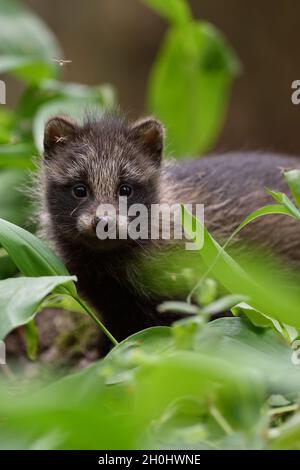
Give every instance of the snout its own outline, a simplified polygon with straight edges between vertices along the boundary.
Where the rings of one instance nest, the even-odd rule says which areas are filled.
[[[91,214],[90,212],[86,212],[78,217],[77,223],[77,227],[82,239],[87,243],[92,244],[100,249],[110,249],[118,246],[120,242],[124,243],[124,240],[127,240],[127,217],[119,214],[108,213],[104,214]]]
[[[99,223],[103,231],[107,233],[109,229],[109,225],[112,221],[112,219],[110,216],[106,215],[102,216],[97,216],[97,215],[93,218],[92,223],[92,227],[95,232],[96,232]]]

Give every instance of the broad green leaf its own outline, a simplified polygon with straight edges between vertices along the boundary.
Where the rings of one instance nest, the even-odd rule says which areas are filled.
[[[0,281],[0,310],[1,314],[0,331],[0,339],[4,339],[7,334],[18,326],[28,323],[34,316],[37,311],[39,305],[47,295],[60,285],[65,285],[77,279],[73,276],[53,276],[49,277],[24,277],[12,278]]]
[[[137,367],[144,363],[151,363],[156,361],[160,355],[171,351],[174,347],[171,328],[159,326],[146,329],[132,335],[113,348],[104,361],[105,366],[102,372],[106,379],[106,384],[113,384],[127,381],[132,378]]]
[[[0,167],[13,168],[34,169],[33,157],[36,152],[35,148],[32,144],[28,143],[18,143],[14,144],[0,144]]]
[[[207,151],[213,143],[220,129],[228,100],[231,83],[238,70],[237,60],[233,52],[216,29],[205,23],[191,22],[186,25],[171,28],[168,33],[152,70],[149,83],[148,94],[148,108],[153,113],[167,126],[167,142],[171,153],[178,157],[188,154],[195,155]]]
[[[273,330],[268,328],[254,327],[247,319],[235,318],[221,318],[211,322],[203,329],[198,330],[194,344],[195,350],[229,362],[236,367],[237,372],[241,369],[251,371],[265,383],[273,386],[273,393],[284,393],[288,390],[299,390],[300,382],[300,368],[292,363],[292,350],[289,344]]]
[[[31,85],[26,88],[17,106],[17,119],[22,121],[26,118],[30,122],[34,117],[40,107],[52,101],[73,100],[84,99],[100,106],[110,111],[115,105],[115,93],[113,87],[109,85],[94,86],[92,87],[81,84],[69,82],[70,83],[64,83],[54,80],[43,80],[37,84]]]
[[[173,324],[172,329],[173,336],[176,349],[181,350],[189,350],[193,348],[194,339],[197,329],[203,327],[207,319],[205,319],[202,317],[194,315],[177,321]]]
[[[195,236],[191,229],[195,225],[199,230],[204,231],[204,245],[199,251],[199,255],[208,267],[210,272],[215,276],[224,287],[234,294],[240,295],[248,298],[247,302],[256,310],[260,311],[272,318],[297,328],[300,327],[299,308],[300,294],[299,283],[299,279],[289,279],[288,283],[282,279],[275,278],[273,273],[274,265],[269,268],[258,261],[254,275],[248,270],[242,268],[213,238],[204,226],[183,207],[184,221],[184,228],[193,240]]]
[[[35,322],[33,318],[26,324],[24,328],[25,338],[25,342],[27,357],[33,361],[37,359],[38,347],[38,330]]]
[[[296,169],[294,170],[286,171],[284,172],[284,176],[288,184],[289,188],[298,207],[299,209],[300,207],[300,170]]]
[[[19,76],[31,82],[35,82],[42,78],[54,76],[58,68],[53,59],[61,57],[61,50],[54,36],[45,24],[32,12],[27,8],[23,7],[21,3],[13,0],[0,0],[0,72],[13,71]]]
[[[28,198],[21,191],[21,189],[28,180],[28,174],[22,170],[13,169],[7,169],[0,172],[0,217],[6,219],[11,222],[20,225],[24,224],[28,220],[30,206]]]
[[[267,316],[267,315],[252,308],[252,307],[243,301],[235,306],[231,309],[232,313],[236,316],[242,315],[246,315],[249,320],[256,326],[265,328],[270,327],[278,332],[291,344],[298,336],[298,332],[296,329]]]
[[[53,77],[56,75],[56,72],[52,62],[48,60],[39,59],[39,61],[36,57],[0,56],[0,72],[1,74],[10,72],[19,78],[26,81],[30,83],[38,83],[41,79]]]
[[[145,4],[152,8],[172,23],[176,24],[180,24],[187,23],[192,17],[188,2],[185,0],[143,0]]]
[[[138,348],[144,352],[149,354],[151,353],[156,354],[165,351],[169,350],[170,346],[171,333],[171,329],[169,327],[159,326],[145,329],[130,336],[116,346],[112,350],[107,357],[115,357],[118,355],[121,357],[125,351],[131,348]]]
[[[231,312],[232,312],[234,316],[241,316],[245,315],[253,324],[254,325],[261,328],[265,328],[270,327],[273,325],[272,321],[273,320],[262,313],[255,310],[248,304],[244,302],[242,302],[231,308]]]
[[[141,430],[135,426],[133,420],[129,416],[130,394],[126,392],[117,396],[113,408],[106,398],[107,393],[104,389],[103,380],[95,367],[92,366],[77,373],[69,376],[37,391],[20,390],[18,398],[6,389],[2,381],[0,388],[0,415],[5,417],[5,425],[3,418],[0,423],[0,448],[29,449],[65,449],[130,449],[137,448],[141,434]],[[123,413],[116,413],[116,408],[123,408]],[[114,390],[109,394],[113,395]]]
[[[56,39],[45,23],[39,18],[28,8],[23,7],[21,2],[13,0],[0,0],[1,23],[0,34],[0,50],[2,54],[13,55],[28,55],[45,58],[51,59],[61,52]]]
[[[27,276],[69,276],[67,269],[57,256],[40,240],[32,234],[21,228],[5,220],[0,219],[0,243],[5,249],[16,265],[23,274]],[[76,291],[75,284],[70,280],[64,287],[71,295],[76,296]]]
[[[174,448],[176,443],[192,449],[199,448],[264,448],[268,446],[267,411],[265,404],[269,394],[298,390],[300,381],[298,369],[290,363],[290,350],[274,332],[253,327],[249,322],[236,318],[224,318],[212,322],[200,330],[193,351],[174,351],[172,340],[172,328],[152,328],[133,336],[134,341],[130,347],[125,347],[126,341],[114,349],[108,357],[77,373],[64,378],[37,392],[18,393],[18,399],[0,387],[0,415],[6,417],[0,427],[1,447],[26,448],[50,448],[54,449],[85,448],[158,448]],[[118,367],[122,375],[115,385],[105,386],[106,378],[117,374]]]
[[[0,248],[0,280],[5,279],[9,277],[13,277],[16,273],[17,269],[12,261],[9,257],[6,252],[3,248]]]
[[[201,410],[204,421],[210,410],[210,404],[213,403],[223,417],[235,431],[239,428],[250,430],[256,424],[259,413],[259,409],[263,402],[263,387],[261,377],[257,378],[250,369],[237,368],[234,364],[225,359],[207,354],[205,352],[197,353],[193,351],[178,351],[166,356],[162,356],[159,361],[151,367],[141,368],[138,373],[136,405],[139,411],[138,418],[145,423],[150,423],[157,419],[167,408],[184,397],[195,397]]]

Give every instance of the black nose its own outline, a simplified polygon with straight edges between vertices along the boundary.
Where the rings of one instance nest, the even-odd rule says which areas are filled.
[[[93,222],[93,227],[95,231],[96,231],[98,223],[101,223],[102,227],[103,228],[104,232],[108,232],[109,226],[109,218],[108,216],[104,216],[98,217],[100,216],[95,216]]]

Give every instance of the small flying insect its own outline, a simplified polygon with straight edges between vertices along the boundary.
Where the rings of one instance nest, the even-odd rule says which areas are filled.
[[[61,59],[53,59],[53,61],[57,62],[61,67],[65,65],[65,64],[72,63],[72,60],[68,59],[69,60]]]

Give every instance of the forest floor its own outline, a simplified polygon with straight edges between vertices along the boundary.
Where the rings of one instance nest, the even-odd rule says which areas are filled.
[[[22,326],[13,331],[5,340],[6,350],[6,359],[7,365],[1,367],[5,375],[12,376],[17,373],[17,374],[29,379],[40,376],[41,373],[49,374],[52,370],[56,372],[61,371],[62,375],[68,371],[84,368],[96,360],[100,357],[101,333],[97,327],[89,318],[76,313],[57,309],[45,309],[36,318],[36,323],[38,334],[38,348],[35,360],[28,357],[26,345],[26,334],[25,327]]]

